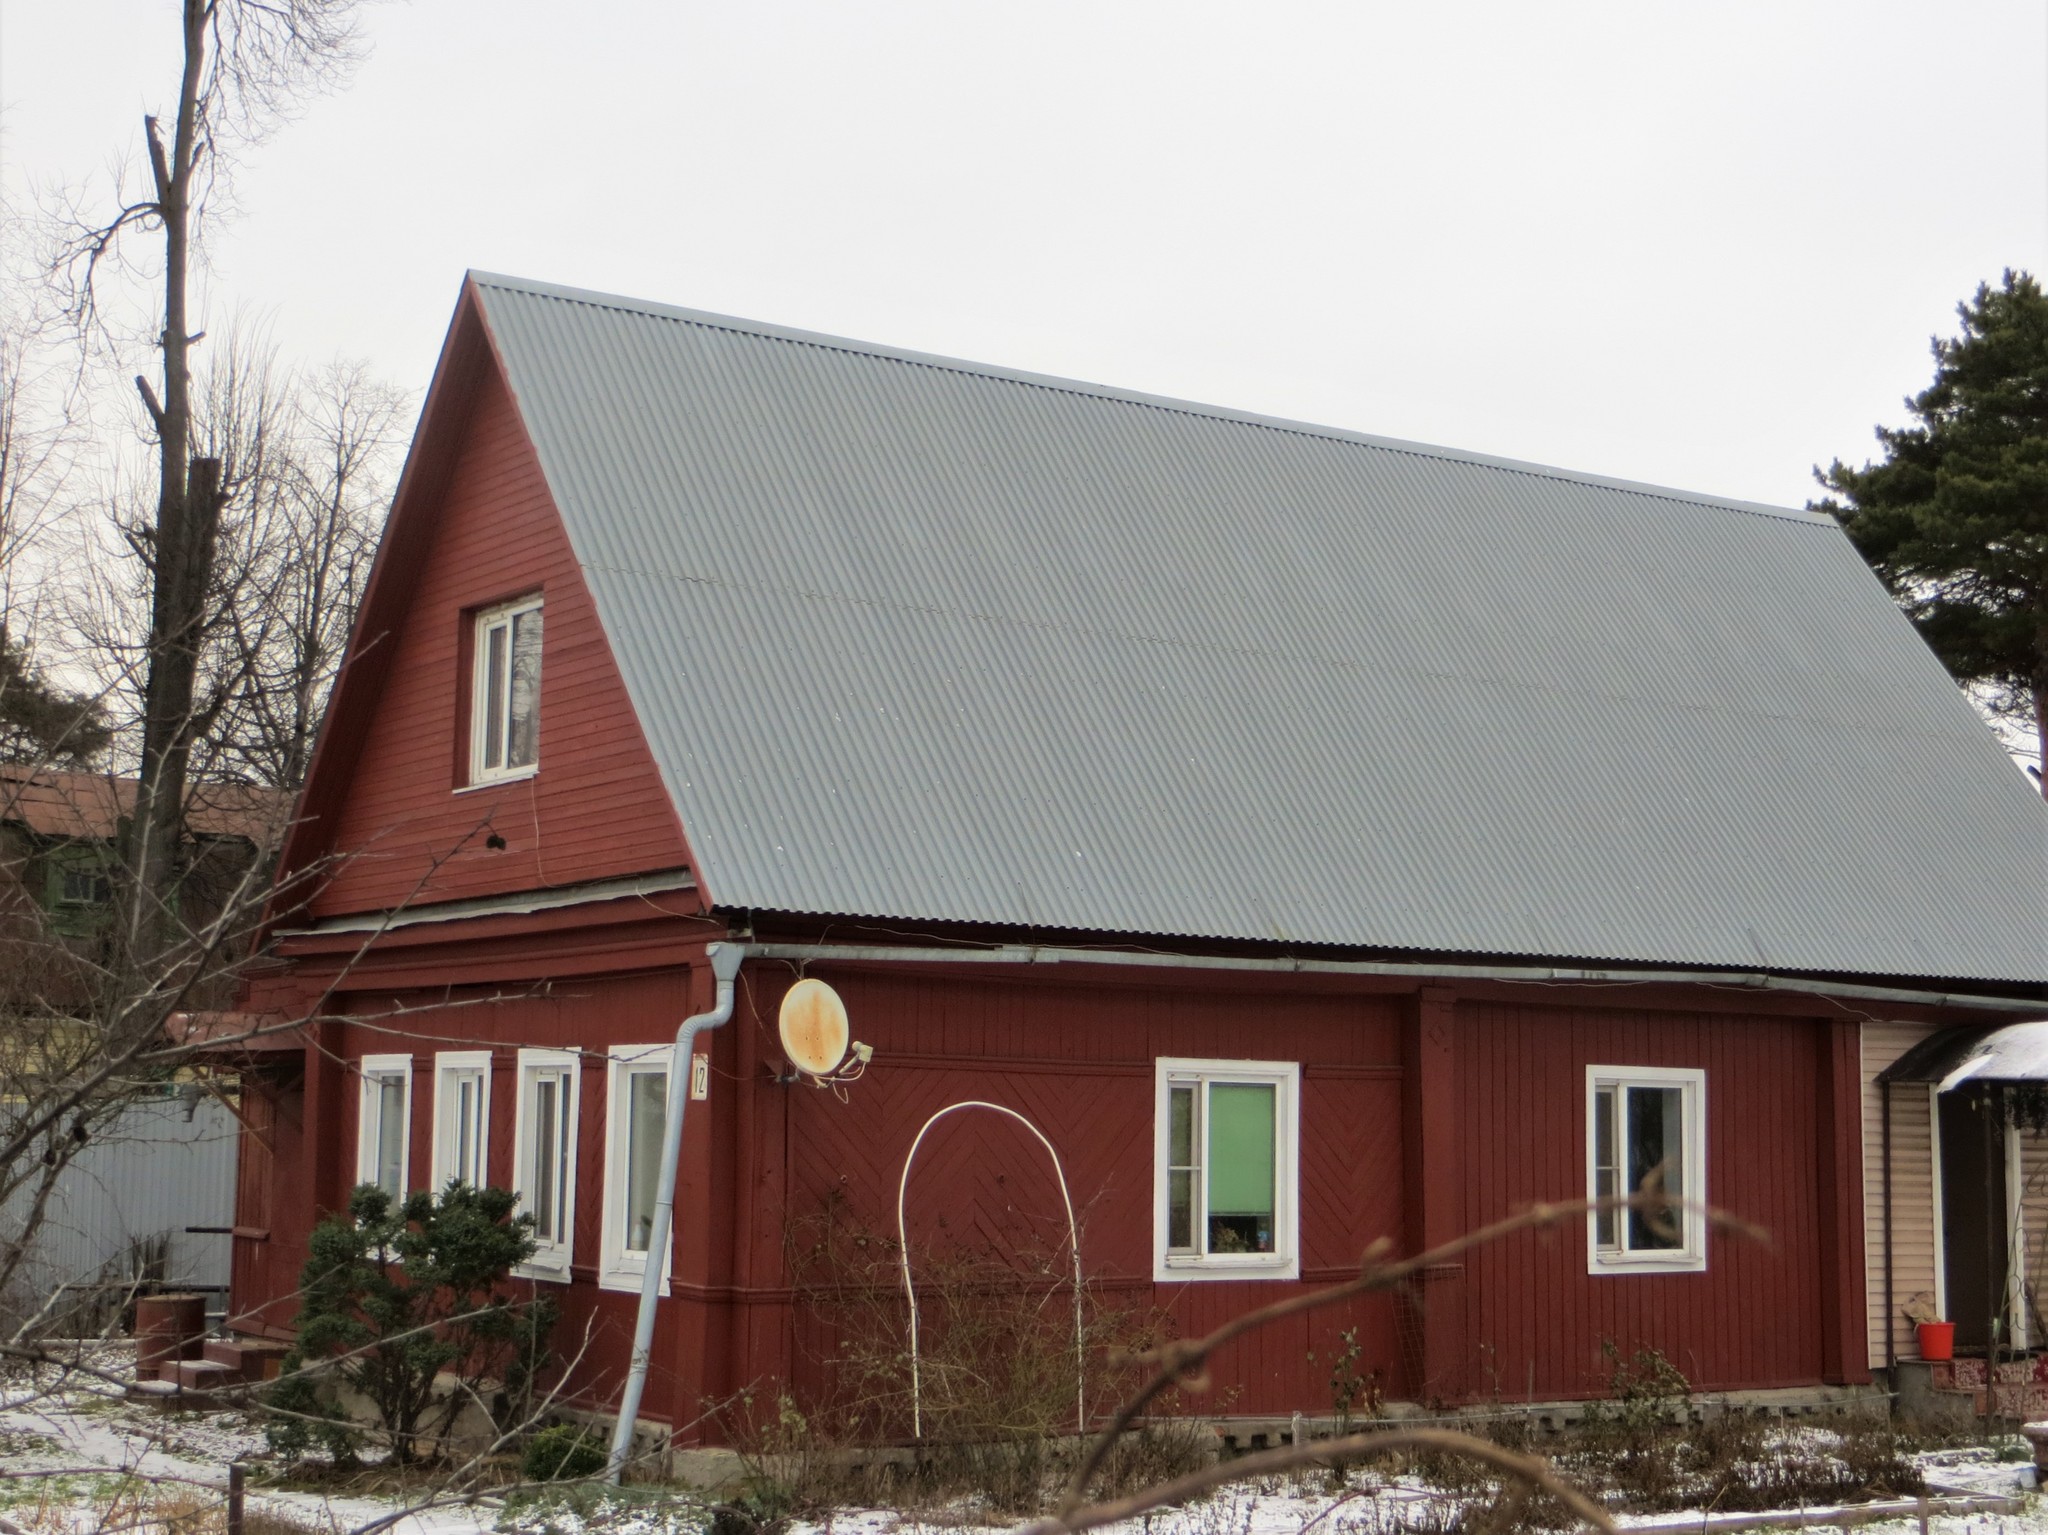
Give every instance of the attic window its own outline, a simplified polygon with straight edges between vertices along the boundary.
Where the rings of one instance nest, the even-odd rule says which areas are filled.
[[[486,610],[476,618],[472,689],[470,783],[475,784],[525,777],[537,771],[539,693],[542,655],[542,598],[534,596]]]

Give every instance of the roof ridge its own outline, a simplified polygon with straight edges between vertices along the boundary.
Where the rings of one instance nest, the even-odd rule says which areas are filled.
[[[954,373],[1177,414],[1215,420],[1423,458],[1620,491],[1689,506],[1704,506],[1801,525],[1832,528],[1838,525],[1826,514],[1721,496],[1409,440],[1384,437],[1356,430],[986,363],[635,298],[473,270],[467,275],[476,285],[590,307]]]

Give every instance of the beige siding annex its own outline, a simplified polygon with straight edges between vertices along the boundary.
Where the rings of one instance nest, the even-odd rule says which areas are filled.
[[[1896,1308],[1902,1308],[1916,1295],[1937,1296],[1936,1190],[1930,1089],[1915,1083],[1892,1087],[1892,1212],[1894,1221],[1892,1294]],[[1877,1076],[1932,1030],[1923,1025],[1872,1021],[1862,1027],[1863,1126],[1866,1256],[1867,1335],[1871,1367],[1886,1366],[1885,1206],[1882,1108]],[[1897,1358],[1919,1357],[1913,1326],[1899,1309],[1890,1318]],[[2039,1197],[2048,1210],[2048,1148],[2028,1150],[2043,1159],[2044,1176]],[[2045,1229],[2030,1220],[2031,1229]]]

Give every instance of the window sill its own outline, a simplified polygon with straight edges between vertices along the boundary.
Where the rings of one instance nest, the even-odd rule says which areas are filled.
[[[1231,1259],[1212,1257],[1168,1257],[1157,1256],[1154,1267],[1154,1283],[1234,1281],[1294,1281],[1299,1279],[1299,1262],[1294,1257],[1262,1257],[1258,1259]]]
[[[644,1276],[640,1271],[620,1268],[601,1271],[598,1280],[599,1289],[637,1295],[642,1292]],[[657,1293],[665,1298],[671,1293],[669,1280],[666,1275]]]
[[[1596,1255],[1588,1257],[1588,1274],[1595,1276],[1623,1276],[1635,1274],[1703,1273],[1707,1267],[1706,1256],[1699,1254],[1641,1255]]]
[[[451,791],[455,794],[460,795],[532,780],[538,776],[538,770],[536,766],[514,772],[497,774],[457,786]]]
[[[514,1265],[511,1271],[514,1277],[537,1281],[561,1284],[569,1284],[572,1280],[569,1261],[565,1258],[558,1262],[545,1259]]]

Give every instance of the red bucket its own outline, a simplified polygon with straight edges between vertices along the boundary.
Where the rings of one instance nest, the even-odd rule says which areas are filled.
[[[1954,1338],[1955,1324],[1951,1322],[1923,1322],[1916,1325],[1920,1356],[1927,1361],[1948,1361],[1954,1358]]]

